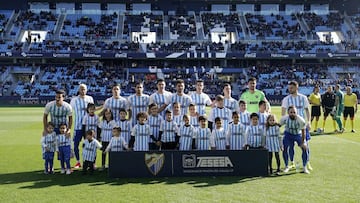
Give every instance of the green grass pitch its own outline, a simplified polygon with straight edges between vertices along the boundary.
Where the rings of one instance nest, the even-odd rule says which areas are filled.
[[[58,172],[59,163],[56,159],[54,163],[57,173],[53,175],[43,175],[43,161],[41,157],[40,137],[42,129],[42,118],[43,108],[0,108],[0,153],[1,157],[0,164],[0,202],[101,202],[234,202],[360,202],[360,112],[357,113],[356,128],[357,133],[349,133],[350,122],[347,123],[347,131],[342,134],[332,134],[313,136],[311,142],[311,163],[314,169],[311,174],[307,175],[293,171],[280,176],[258,177],[251,178],[239,177],[164,178],[120,179],[108,179],[106,172],[97,172],[92,176],[83,176],[77,171],[70,175],[63,175]],[[279,120],[280,107],[274,107],[273,111]],[[326,131],[332,131],[332,125],[329,118],[326,127]],[[301,161],[299,150],[297,147],[295,160]],[[98,165],[102,161],[98,158]]]

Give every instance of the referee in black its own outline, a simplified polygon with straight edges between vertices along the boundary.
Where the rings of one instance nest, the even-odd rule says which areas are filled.
[[[327,116],[330,114],[335,106],[335,94],[333,91],[333,87],[329,85],[327,88],[327,90],[321,97],[322,105],[324,116],[323,124],[322,126],[322,130],[324,133],[325,124]],[[333,124],[334,132],[336,129],[336,124],[333,116],[332,115],[333,120]]]

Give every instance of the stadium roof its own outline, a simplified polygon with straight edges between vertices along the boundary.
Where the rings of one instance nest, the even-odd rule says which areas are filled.
[[[306,5],[315,4],[330,4],[330,10],[336,10],[345,11],[349,13],[358,13],[360,10],[360,5],[358,0],[12,0],[5,5],[1,5],[0,9],[28,9],[29,3],[34,2],[44,2],[55,5],[55,4],[60,2],[79,3],[100,3],[103,5],[110,3],[120,3],[130,5],[133,3],[151,3],[153,7],[164,11],[171,10],[179,6],[182,6],[186,8],[198,8],[200,4],[204,8],[206,8],[212,4],[229,4],[233,5],[240,4],[279,4],[283,5],[288,4],[302,4]],[[197,5],[194,7],[191,5]]]

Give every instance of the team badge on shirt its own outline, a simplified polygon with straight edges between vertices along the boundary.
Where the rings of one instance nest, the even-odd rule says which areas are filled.
[[[163,167],[165,159],[164,153],[156,154],[158,153],[145,153],[145,163],[149,171],[155,176],[160,172]]]

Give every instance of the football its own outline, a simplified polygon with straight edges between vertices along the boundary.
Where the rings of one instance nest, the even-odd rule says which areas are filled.
[[[322,133],[323,131],[323,129],[321,128],[317,128],[316,132],[318,133]]]

